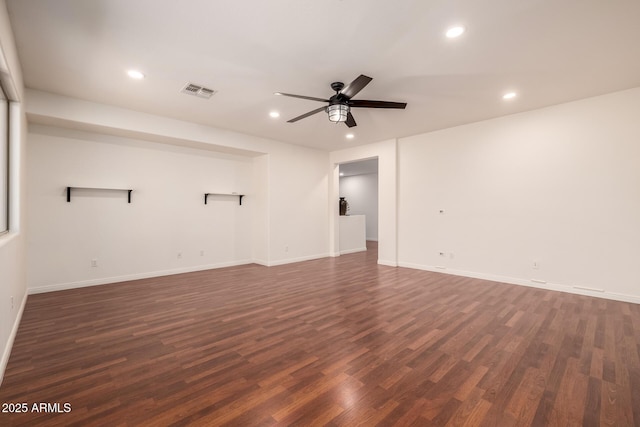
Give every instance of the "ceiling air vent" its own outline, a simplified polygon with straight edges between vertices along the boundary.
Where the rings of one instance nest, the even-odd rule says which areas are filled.
[[[181,92],[184,93],[196,96],[201,98],[208,99],[216,92],[212,89],[211,89],[195,84],[191,83],[187,83]]]

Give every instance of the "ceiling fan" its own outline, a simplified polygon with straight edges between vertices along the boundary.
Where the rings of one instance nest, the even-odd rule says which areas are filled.
[[[343,82],[335,82],[331,84],[331,88],[337,93],[328,99],[277,92],[276,95],[286,96],[322,102],[328,102],[330,105],[321,107],[289,120],[288,123],[292,123],[313,115],[322,111],[326,111],[330,121],[338,123],[343,122],[350,128],[357,125],[355,120],[351,112],[351,108],[381,108],[402,109],[406,108],[407,103],[383,101],[361,100],[352,100],[352,98],[371,82],[372,78],[364,75],[360,75],[346,87]]]

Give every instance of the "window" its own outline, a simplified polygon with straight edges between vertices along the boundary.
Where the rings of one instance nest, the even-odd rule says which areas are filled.
[[[9,106],[9,102],[0,85],[0,235],[8,230],[9,195]]]

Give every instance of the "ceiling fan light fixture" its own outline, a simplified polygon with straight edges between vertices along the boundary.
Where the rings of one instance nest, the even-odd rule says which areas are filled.
[[[346,122],[349,111],[349,106],[345,104],[332,104],[327,107],[327,111],[329,119],[332,122],[338,123],[341,122]]]

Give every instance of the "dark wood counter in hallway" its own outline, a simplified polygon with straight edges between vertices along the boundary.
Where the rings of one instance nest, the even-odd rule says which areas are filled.
[[[371,241],[369,251],[273,267],[248,265],[29,296],[0,392],[0,426],[172,425],[239,426],[328,425],[332,426],[457,425],[480,426],[555,426],[640,425],[640,305],[416,270],[377,265],[377,246]],[[10,404],[27,404],[27,413],[7,413]]]

